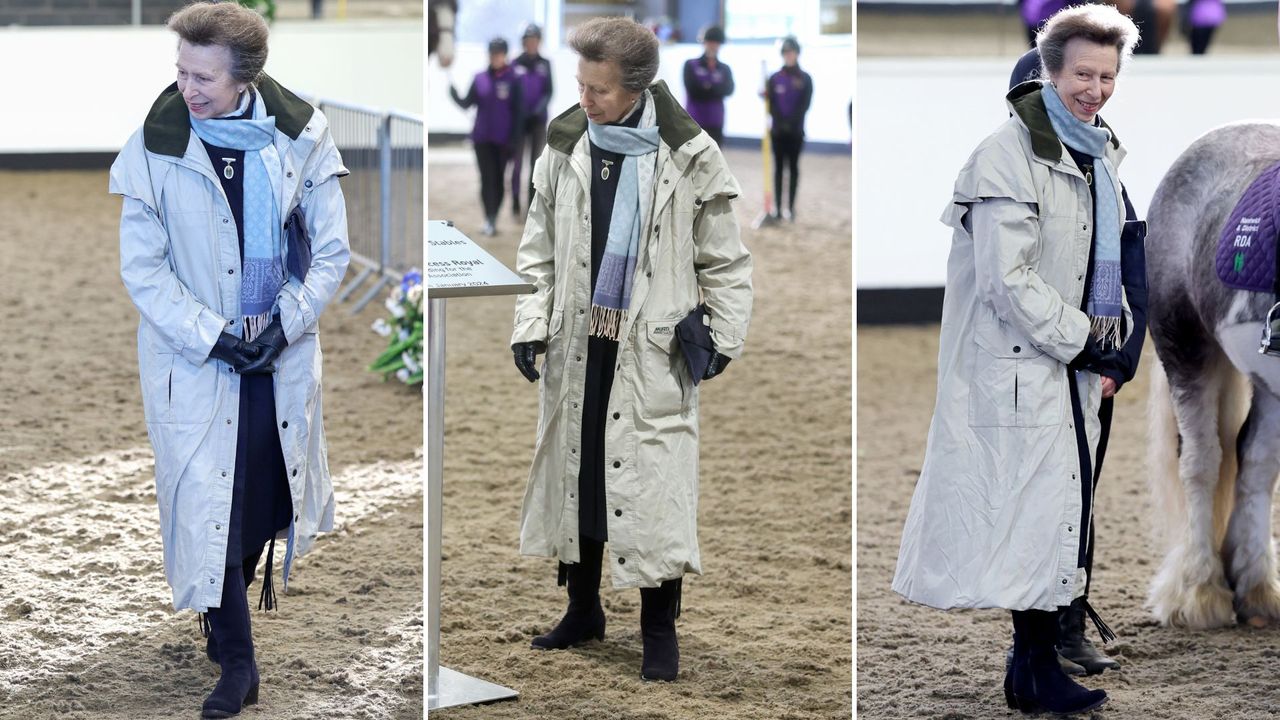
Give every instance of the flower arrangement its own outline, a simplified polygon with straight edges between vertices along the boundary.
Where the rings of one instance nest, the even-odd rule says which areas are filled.
[[[384,381],[393,375],[407,385],[421,384],[423,380],[423,346],[424,323],[422,305],[424,289],[421,271],[412,268],[393,289],[384,304],[390,314],[390,318],[380,318],[371,325],[374,332],[389,339],[389,345],[385,350],[367,369],[382,374]]]

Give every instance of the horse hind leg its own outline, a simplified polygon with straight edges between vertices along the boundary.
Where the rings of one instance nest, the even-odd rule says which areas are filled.
[[[1214,509],[1223,455],[1218,433],[1220,393],[1232,391],[1235,369],[1216,351],[1195,369],[1181,367],[1169,372],[1170,398],[1182,443],[1178,466],[1183,514],[1182,518],[1166,518],[1181,525],[1151,586],[1149,604],[1156,618],[1163,624],[1200,628],[1227,626],[1234,622],[1232,595],[1227,585],[1221,557],[1217,551]],[[1152,483],[1171,483],[1173,478],[1155,478]]]
[[[1237,447],[1240,467],[1235,486],[1235,501],[1222,548],[1222,556],[1228,579],[1234,590],[1235,607],[1238,618],[1260,628],[1280,618],[1280,582],[1277,578],[1275,552],[1271,532],[1272,497],[1280,467],[1280,398],[1269,391],[1256,386],[1246,425],[1241,429]]]

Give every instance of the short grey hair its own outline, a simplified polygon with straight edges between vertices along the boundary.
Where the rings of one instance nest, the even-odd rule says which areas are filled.
[[[1041,60],[1040,76],[1046,80],[1063,69],[1066,58],[1066,48],[1068,41],[1074,38],[1082,38],[1102,45],[1115,47],[1118,52],[1117,73],[1125,65],[1140,39],[1140,33],[1133,21],[1110,5],[1090,4],[1067,7],[1050,17],[1036,35],[1036,44]]]
[[[173,13],[167,23],[167,27],[178,35],[181,41],[200,46],[223,46],[229,49],[231,57],[231,73],[234,80],[243,83],[257,82],[267,61],[269,28],[261,15],[234,2],[195,2]]]
[[[570,48],[582,58],[591,62],[615,61],[620,68],[622,87],[631,92],[641,92],[654,82],[659,66],[659,43],[654,33],[647,27],[630,19],[621,17],[599,17],[588,21],[576,28],[569,39]]]

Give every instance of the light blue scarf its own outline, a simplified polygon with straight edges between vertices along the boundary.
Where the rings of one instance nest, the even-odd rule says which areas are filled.
[[[282,221],[279,201],[282,185],[282,162],[275,147],[275,117],[266,115],[263,99],[255,93],[251,118],[230,120],[191,118],[191,126],[199,138],[213,145],[244,151],[244,196],[243,200],[244,246],[242,265],[240,312],[244,319],[244,339],[253,340],[270,321],[276,296],[284,281],[284,274],[280,251]]]
[[[1103,127],[1086,124],[1073,116],[1051,84],[1045,84],[1041,92],[1053,129],[1062,142],[1094,158],[1096,200],[1094,216],[1095,238],[1091,286],[1086,311],[1090,319],[1092,335],[1104,346],[1119,347],[1121,338],[1122,294],[1120,227],[1123,210],[1115,189],[1115,170],[1105,153],[1106,144],[1111,140],[1111,132]]]
[[[625,156],[619,172],[618,185],[610,221],[606,247],[593,292],[590,335],[617,340],[625,321],[630,302],[640,237],[644,222],[642,202],[648,204],[652,197],[652,181],[660,132],[653,124],[653,102],[646,91],[642,119],[638,128],[588,123],[589,140],[596,146]]]

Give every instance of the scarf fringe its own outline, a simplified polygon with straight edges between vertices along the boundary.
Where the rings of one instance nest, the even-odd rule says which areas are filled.
[[[591,314],[590,335],[616,341],[619,339],[621,328],[626,319],[626,311],[621,309],[604,307],[597,305],[593,305]]]
[[[257,315],[244,317],[244,340],[248,342],[254,341],[270,323],[273,317],[273,312],[269,309],[263,313]]]
[[[1121,344],[1121,319],[1117,317],[1090,317],[1091,334],[1103,347],[1119,348]]]

